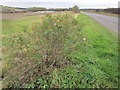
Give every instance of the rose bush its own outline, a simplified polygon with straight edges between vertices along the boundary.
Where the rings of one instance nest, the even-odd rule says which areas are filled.
[[[3,74],[4,78],[3,79],[4,83],[4,87],[25,87],[23,86],[27,83],[31,83],[32,82],[40,76],[42,75],[43,79],[51,75],[50,74],[51,70],[54,70],[59,68],[63,68],[67,65],[74,64],[71,60],[70,62],[68,55],[76,50],[77,50],[77,44],[81,43],[83,42],[83,38],[81,32],[81,27],[79,23],[73,16],[70,12],[69,14],[53,14],[55,15],[47,14],[42,17],[42,22],[37,22],[32,24],[30,30],[26,30],[22,33],[15,35],[13,35],[7,38],[6,37],[7,41],[5,44],[4,52],[5,51],[7,51],[7,54],[2,57],[6,60],[3,63],[4,67],[3,68]]]

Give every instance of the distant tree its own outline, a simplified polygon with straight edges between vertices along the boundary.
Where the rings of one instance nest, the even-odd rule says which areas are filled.
[[[72,8],[69,8],[69,11],[72,11]]]
[[[120,8],[107,8],[109,9],[104,9],[104,12],[116,14],[120,14]]]
[[[76,5],[72,7],[72,11],[76,13],[79,13],[80,11],[78,6]]]
[[[51,8],[53,9],[48,9],[48,11],[69,11],[69,9],[67,8]]]
[[[31,7],[33,8],[28,8],[28,11],[31,12],[44,11],[48,10],[47,9],[42,7]]]

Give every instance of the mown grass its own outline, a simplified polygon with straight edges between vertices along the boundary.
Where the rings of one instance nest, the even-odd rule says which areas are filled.
[[[4,35],[9,34],[16,33],[19,32],[17,33],[22,32],[25,30],[33,23],[39,21],[39,23],[41,19],[40,16],[32,16],[30,17],[25,17],[20,19],[8,20],[2,20],[2,29],[3,27],[2,34]]]
[[[49,68],[43,68],[46,70],[43,72],[40,72],[40,76],[31,81],[31,83],[25,83],[23,86],[23,87],[28,88],[117,88],[118,86],[118,40],[117,36],[106,28],[97,22],[90,18],[90,17],[83,14],[79,14],[76,18],[76,19],[79,23],[80,27],[82,27],[82,34],[80,29],[80,31],[78,27],[77,32],[81,32],[80,33],[81,36],[87,39],[86,41],[82,40],[82,43],[79,43],[75,45],[77,49],[73,52],[72,52],[67,56],[67,60],[69,60],[69,65],[63,65],[63,67],[59,68],[52,68],[52,70]],[[31,64],[32,60],[33,58],[35,61],[35,58],[39,59],[42,57],[38,54],[36,54],[36,55],[31,52],[32,53],[29,53],[27,57],[29,57],[30,61],[29,63],[25,60],[21,63],[27,63],[29,66],[27,66],[24,68],[30,68],[34,67],[34,63]],[[12,83],[11,86],[14,85],[18,84],[19,86],[19,82],[10,82]],[[28,49],[32,50],[31,45]],[[35,72],[31,68],[30,72],[31,73],[32,71]],[[34,46],[36,44],[30,44]],[[11,57],[7,57],[9,62],[9,58]],[[25,36],[25,40],[27,40],[27,39]],[[23,70],[19,68],[18,70]],[[11,33],[12,31],[11,32],[7,32],[7,33]],[[27,51],[24,48],[25,52]],[[22,45],[25,43],[21,43]],[[14,72],[16,75],[18,74]],[[64,64],[66,63],[61,62]],[[30,66],[31,65],[32,67],[28,67]],[[30,22],[29,19],[28,22]],[[22,28],[21,25],[20,28]],[[13,57],[10,55],[9,55],[9,56]],[[17,62],[16,60],[15,64]],[[21,62],[20,60],[19,64]],[[68,63],[68,61],[65,62]],[[37,19],[32,19],[35,20]],[[16,35],[15,38],[17,37]],[[33,39],[34,40],[35,36]],[[29,40],[31,39],[30,37]]]
[[[83,36],[87,38],[88,44],[83,50],[83,48],[76,52],[74,55],[72,53],[71,58],[75,61],[76,61],[81,64],[85,64],[86,69],[82,72],[87,73],[84,77],[85,78],[89,80],[82,84],[84,88],[86,83],[88,86],[86,87],[106,87],[108,88],[117,87],[118,77],[118,36],[111,32],[106,28],[97,22],[91,19],[90,17],[83,14],[79,15],[77,18],[77,20],[84,26],[83,31]],[[89,85],[91,84],[91,81],[93,85]],[[86,75],[88,74],[88,76]],[[87,52],[84,52],[85,51]],[[76,58],[78,59],[75,59]]]

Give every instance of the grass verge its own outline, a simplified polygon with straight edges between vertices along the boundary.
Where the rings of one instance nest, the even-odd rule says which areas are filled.
[[[51,32],[57,36],[56,41],[54,42],[58,42],[58,40],[63,40],[59,42],[62,46],[64,44],[61,42],[68,42],[64,41],[66,38],[66,40],[70,42],[76,39],[76,33],[78,36],[81,35],[80,38],[81,43],[75,43],[76,48],[74,52],[67,53],[67,56],[65,52],[67,59],[57,55],[61,58],[57,58],[58,62],[53,65],[51,69],[48,65],[48,67],[40,67],[41,64],[37,62],[42,60],[42,57],[38,49],[40,48],[38,42],[44,43],[44,37],[42,41],[43,42],[39,41],[38,37],[41,37],[39,33],[40,31],[36,33],[34,32],[30,32],[30,38],[27,38],[27,34],[22,37],[20,35],[19,37],[15,36],[13,38],[18,40],[14,42],[17,44],[16,50],[19,46],[21,48],[20,53],[22,53],[22,56],[17,53],[17,58],[14,62],[10,63],[10,59],[14,61],[14,58],[11,58],[13,54],[17,52],[15,50],[12,54],[8,51],[9,55],[8,54],[6,58],[8,59],[8,66],[11,66],[13,63],[17,69],[18,70],[12,69],[9,71],[13,74],[9,75],[8,80],[10,80],[13,82],[7,81],[4,82],[9,85],[7,86],[10,87],[15,87],[13,86],[21,87],[21,86],[20,83],[22,81],[30,81],[29,83],[23,83],[22,87],[27,88],[117,88],[118,86],[118,39],[116,35],[111,32],[103,26],[92,19],[90,17],[83,14],[81,14],[76,17],[77,22],[67,16],[68,19],[64,22],[65,18],[66,17],[62,18],[60,14],[59,16],[61,22],[63,19],[63,23],[67,26],[63,27],[62,22],[60,26],[57,26],[57,23],[53,23],[54,21],[52,18],[50,19],[52,24],[54,24],[55,28],[49,28],[45,25],[49,26],[50,24],[45,20],[46,24],[42,26],[44,32],[43,34],[46,34],[47,40],[52,40],[51,36],[52,35],[48,33]],[[68,39],[65,36],[60,37],[59,39],[58,35],[64,32],[56,33],[56,34],[51,31],[57,30],[66,30],[69,28],[70,30],[74,30],[74,33],[71,33],[72,31],[68,34],[65,34],[71,37],[72,36],[73,38]],[[14,74],[17,76],[21,75],[20,81],[15,81],[16,77],[10,77],[15,75],[13,75]],[[43,48],[44,47],[48,48],[42,51],[48,50],[49,52],[50,48],[46,47],[46,45],[51,45],[52,43],[48,41],[50,43],[48,44],[43,44]],[[39,30],[39,25],[37,24],[34,28],[35,30]],[[34,74],[36,71],[39,75],[36,79],[36,73],[34,77]],[[27,45],[27,49],[24,43],[28,43],[27,42],[31,45]],[[77,28],[82,25],[82,34],[80,28]],[[30,80],[26,80],[26,78],[27,77],[32,77],[28,79]],[[11,47],[15,49],[15,45]],[[64,51],[66,51],[67,48],[65,47]],[[22,63],[24,67],[19,66],[21,65]],[[39,71],[39,68],[44,71]],[[39,65],[36,67],[34,66],[37,64]],[[77,27],[75,27],[71,27],[72,25]],[[29,76],[33,74],[33,77]],[[47,29],[50,30],[50,31],[47,31]],[[34,50],[35,47],[37,50]],[[51,64],[51,61],[48,63]],[[57,19],[58,23],[61,23],[58,21]],[[22,45],[22,49],[20,46]],[[21,62],[18,58],[20,58]],[[21,58],[25,58],[24,60]],[[28,71],[27,70],[28,74],[26,72],[27,69]],[[21,41],[24,40],[25,42]],[[55,56],[54,54],[52,57]],[[18,44],[21,43],[21,45]],[[6,73],[5,70],[4,73]],[[75,32],[75,37],[74,35]],[[32,40],[33,42],[30,41]],[[59,61],[61,60],[62,62]],[[27,75],[25,76],[22,75]]]
[[[81,24],[82,25],[84,26],[83,31],[83,36],[87,38],[88,44],[87,46],[83,51],[87,50],[86,51],[85,53],[81,52],[81,50],[75,53],[72,57],[76,57],[79,59],[74,59],[74,60],[79,61],[77,62],[81,64],[81,62],[85,63],[87,68],[88,69],[85,69],[84,73],[88,73],[88,77],[87,74],[86,74],[84,78],[86,78],[89,80],[85,83],[89,85],[86,87],[91,87],[90,83],[92,82],[93,83],[92,87],[105,87],[110,88],[117,87],[118,81],[118,39],[117,35],[111,32],[106,28],[102,25],[95,21],[91,18],[90,17],[83,14],[80,14],[77,18],[77,20],[79,20]],[[83,87],[85,87],[84,84],[85,84],[84,82]]]

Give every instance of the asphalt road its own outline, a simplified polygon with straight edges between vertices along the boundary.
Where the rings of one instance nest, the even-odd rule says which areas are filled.
[[[91,13],[81,12],[91,17],[97,21],[105,26],[114,32],[118,34],[118,26],[119,22],[118,24],[118,18],[120,21],[120,18],[111,16],[103,15]],[[120,31],[119,34],[120,36]]]

